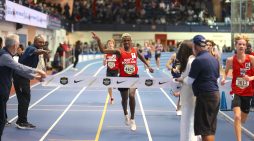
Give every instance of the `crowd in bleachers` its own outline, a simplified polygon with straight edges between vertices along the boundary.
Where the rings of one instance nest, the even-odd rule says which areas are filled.
[[[209,24],[215,22],[230,22],[227,17],[230,17],[230,7],[227,6],[224,1],[221,2],[222,8],[222,20],[220,21],[215,17],[213,9],[213,5],[211,0],[121,0],[117,1],[107,0],[74,0],[73,7],[73,11],[70,11],[70,7],[67,2],[64,6],[59,5],[48,0],[37,0],[36,4],[33,0],[12,0],[12,1],[42,12],[45,13],[56,16],[62,19],[67,19],[74,23],[87,23],[110,24],[114,23],[121,24],[175,24],[198,23]]]
[[[70,11],[70,7],[67,2],[64,6],[63,8],[60,3],[53,3],[52,1],[48,0],[37,0],[36,4],[34,1],[35,0],[9,0],[19,4],[30,8],[41,12],[49,15],[57,17],[61,19],[69,19],[71,16]]]
[[[145,0],[141,1],[131,0],[124,0],[121,2],[112,2],[108,0],[97,0],[95,4],[85,0],[75,0],[74,5],[75,9],[73,9],[73,15],[76,22],[89,23],[105,23],[111,24],[109,23],[127,24],[177,24],[189,22],[198,22],[205,23],[210,19],[214,19],[214,13],[210,4],[206,1],[196,0],[192,0],[181,2],[178,0]]]

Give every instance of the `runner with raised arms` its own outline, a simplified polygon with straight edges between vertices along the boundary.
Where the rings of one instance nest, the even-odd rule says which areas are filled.
[[[99,46],[100,51],[105,54],[117,54],[119,57],[119,65],[120,77],[138,77],[137,57],[145,64],[151,73],[154,71],[146,61],[142,54],[138,52],[138,48],[132,46],[132,42],[131,35],[128,33],[124,33],[122,36],[122,46],[124,46],[119,48],[121,49],[104,49],[101,42],[100,38],[93,32],[92,31],[93,37],[97,42]],[[130,130],[135,131],[136,130],[136,126],[134,118],[135,111],[135,107],[136,103],[135,102],[135,98],[136,88],[119,88],[120,94],[121,92],[122,101],[122,105],[125,117],[125,123],[126,125],[130,125]],[[127,108],[128,98],[129,96],[129,103],[131,115],[129,119]]]

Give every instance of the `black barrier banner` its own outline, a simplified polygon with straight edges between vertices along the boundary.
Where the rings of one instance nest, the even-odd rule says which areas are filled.
[[[0,0],[0,20],[4,20],[5,18],[5,0]]]

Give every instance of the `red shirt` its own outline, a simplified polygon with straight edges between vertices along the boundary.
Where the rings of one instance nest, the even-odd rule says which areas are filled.
[[[245,60],[243,63],[239,63],[235,54],[233,57],[233,73],[232,71],[233,76],[231,85],[232,89],[231,93],[236,94],[242,96],[253,96],[253,87],[252,82],[249,82],[243,79],[242,76],[245,75],[252,76],[253,74],[253,70],[251,65],[250,56],[248,55],[246,55]]]
[[[118,70],[119,68],[119,60],[118,62],[119,58],[116,54],[106,54],[106,60],[107,68],[111,70]]]
[[[136,52],[135,48],[131,48],[131,51],[129,52],[127,52],[123,49],[125,48],[121,48],[120,50],[121,56],[119,59],[119,63],[120,75],[121,77],[125,77],[137,75],[138,71],[137,62],[137,50]]]
[[[254,91],[254,79],[252,82],[253,88]],[[254,56],[254,52],[251,52],[250,55]],[[253,72],[254,74],[254,68],[252,68]]]

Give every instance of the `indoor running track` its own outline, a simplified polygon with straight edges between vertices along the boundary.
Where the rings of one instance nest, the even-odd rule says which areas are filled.
[[[137,130],[133,132],[124,123],[124,118],[121,105],[121,98],[118,90],[114,89],[113,93],[115,98],[115,102],[112,106],[108,103],[109,99],[106,89],[93,89],[80,86],[75,88],[61,87],[44,87],[39,84],[35,84],[31,90],[32,96],[30,104],[28,117],[29,121],[38,127],[33,130],[20,130],[15,127],[15,122],[17,118],[17,100],[16,96],[10,97],[7,108],[8,114],[8,118],[12,123],[11,127],[6,127],[3,134],[2,141],[78,141],[164,141],[179,141],[179,133],[180,117],[175,113],[177,98],[170,93],[170,88],[166,89],[156,88],[158,89],[138,89],[136,96],[136,114],[135,118],[137,126]],[[87,76],[105,76],[106,67],[102,67],[102,59],[83,61],[78,64],[79,71],[74,71],[68,68],[61,73],[69,77],[78,75],[82,77]],[[218,120],[216,137],[216,141],[235,141],[234,130],[232,122],[233,114],[231,110],[226,112],[221,112],[218,116]],[[166,62],[170,55],[169,53],[164,53],[161,58],[161,69],[156,71],[152,74],[145,72],[142,64],[139,61],[139,71],[140,77],[169,77],[169,73],[165,68]],[[248,121],[244,126],[243,141],[249,141],[253,140],[254,126],[254,115],[251,111]],[[226,94],[228,105],[230,107],[231,98],[228,94],[230,89],[229,85],[221,88]],[[154,57],[151,62],[152,67],[155,68]]]

